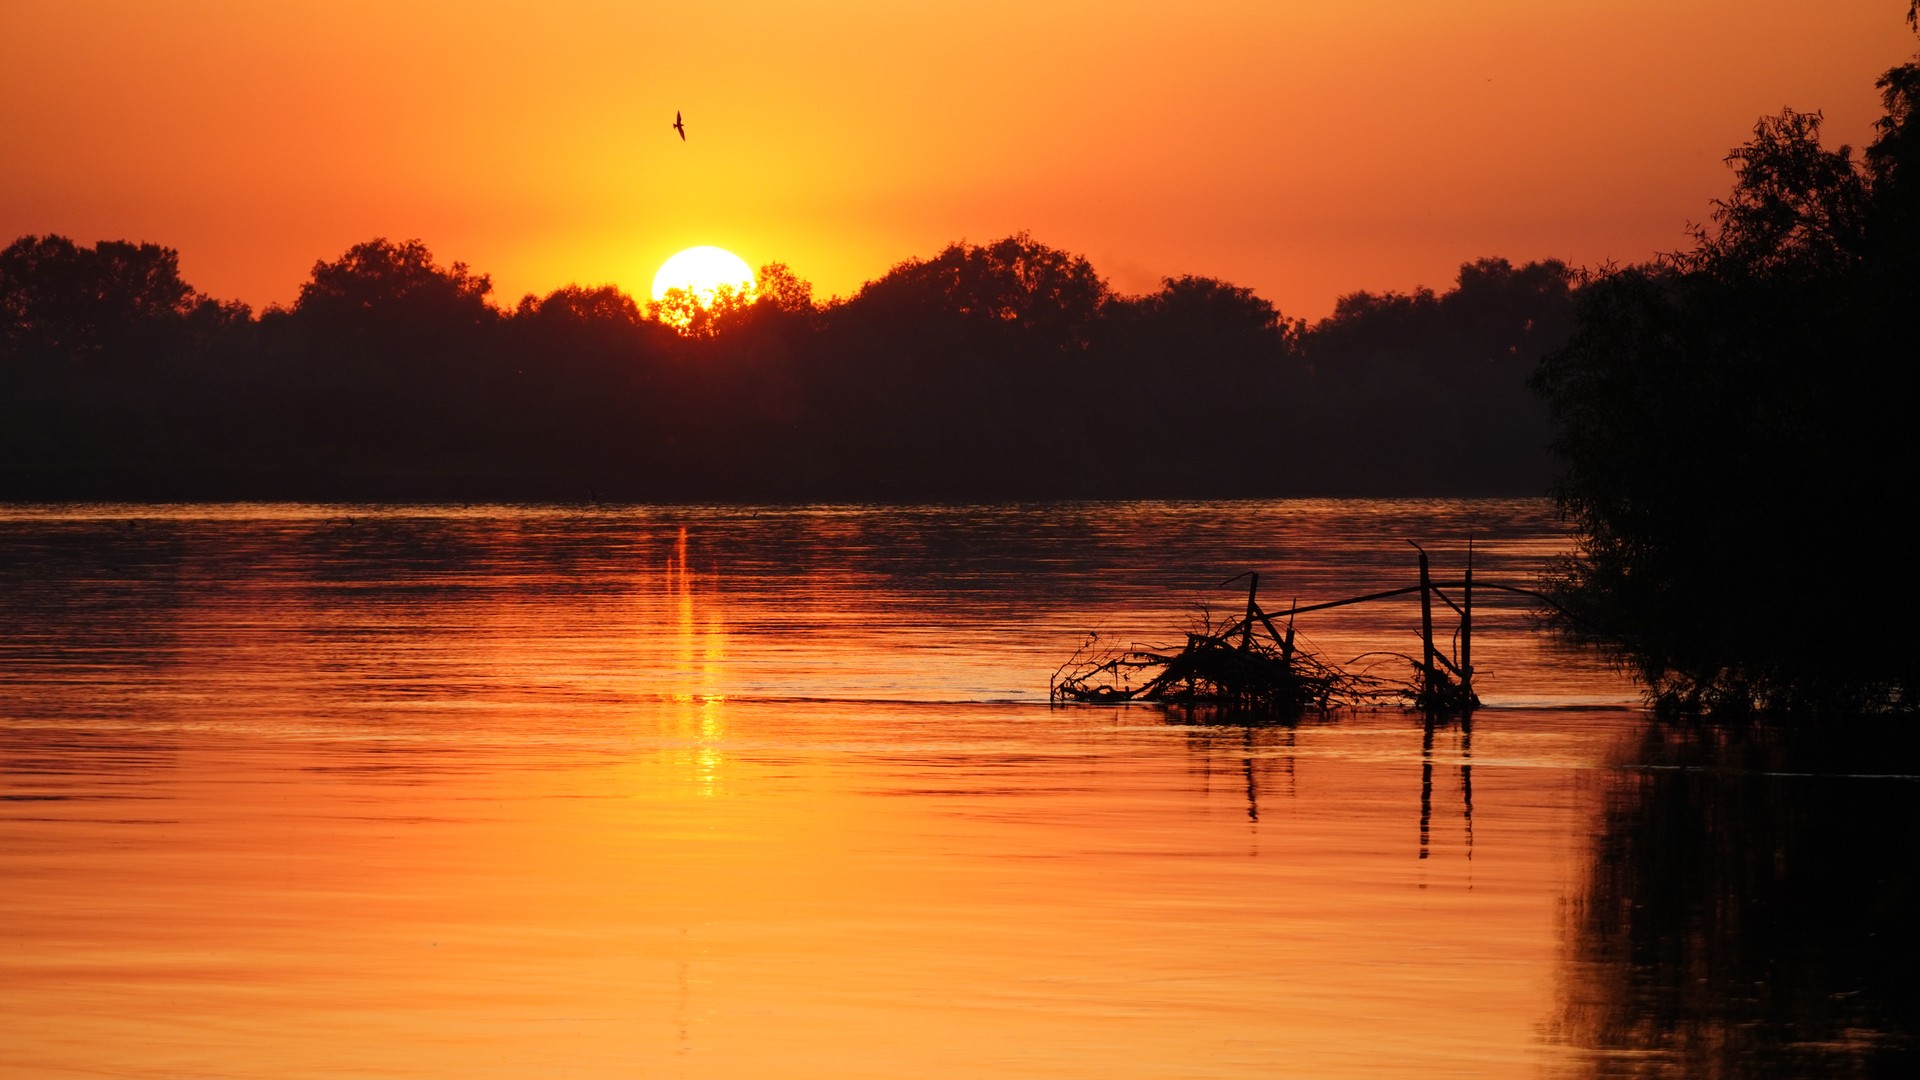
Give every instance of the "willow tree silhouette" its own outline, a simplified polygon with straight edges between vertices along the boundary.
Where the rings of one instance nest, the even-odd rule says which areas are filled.
[[[1820,146],[1820,115],[1788,111],[1759,121],[1752,140],[1729,155],[1736,183],[1688,250],[1652,264],[1603,273],[1581,289],[1574,337],[1536,375],[1559,423],[1560,499],[1584,539],[1562,582],[1563,600],[1592,624],[1607,627],[1665,704],[1685,710],[1721,708],[1810,712],[1915,707],[1920,691],[1920,633],[1912,618],[1920,587],[1904,566],[1910,544],[1893,508],[1920,461],[1910,430],[1920,406],[1910,357],[1920,334],[1920,186],[1914,151],[1920,68],[1908,63],[1880,79],[1887,111],[1862,163],[1849,149]]]

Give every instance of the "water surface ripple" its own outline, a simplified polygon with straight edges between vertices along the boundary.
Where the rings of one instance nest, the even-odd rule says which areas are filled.
[[[1901,991],[1851,933],[1761,936],[1727,904],[1732,887],[1790,907],[1779,881],[1844,873],[1833,812],[1797,813],[1811,784],[1824,805],[1915,824],[1912,771],[1651,734],[1632,687],[1598,658],[1538,633],[1522,604],[1489,597],[1476,615],[1475,656],[1489,708],[1467,727],[1381,709],[1264,727],[1194,726],[1151,709],[1047,708],[1048,674],[1085,639],[1175,641],[1205,602],[1227,612],[1245,599],[1223,580],[1258,569],[1270,610],[1411,582],[1413,539],[1451,573],[1472,537],[1478,577],[1527,585],[1568,544],[1545,502],[1372,501],[873,508],[98,506],[0,508],[0,1074],[30,1076],[1298,1077],[1873,1074],[1905,1051]],[[1417,604],[1380,604],[1301,619],[1302,633],[1329,657],[1416,649]],[[1871,904],[1822,908],[1884,941],[1908,878],[1882,872]],[[1738,987],[1765,960],[1781,996],[1756,1012]],[[1752,828],[1728,831],[1723,807],[1738,807]]]

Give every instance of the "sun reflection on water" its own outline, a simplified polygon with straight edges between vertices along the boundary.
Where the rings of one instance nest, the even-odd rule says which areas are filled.
[[[726,758],[720,747],[726,737],[725,708],[727,697],[721,689],[727,655],[725,625],[719,605],[708,603],[698,587],[697,576],[689,562],[689,530],[683,525],[678,530],[662,576],[672,620],[670,632],[672,665],[667,699],[674,703],[675,735],[689,741],[672,752],[674,770],[699,795],[710,797],[724,791]]]

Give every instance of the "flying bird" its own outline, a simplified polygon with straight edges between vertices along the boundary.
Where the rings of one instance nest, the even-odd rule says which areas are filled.
[[[672,126],[678,133],[684,143],[686,135],[680,112],[676,110],[676,117]]]

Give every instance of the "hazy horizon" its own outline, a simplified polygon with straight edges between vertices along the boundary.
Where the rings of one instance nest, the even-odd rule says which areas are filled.
[[[1322,318],[1340,294],[1442,285],[1460,263],[1481,257],[1632,263],[1678,247],[1728,185],[1723,155],[1781,106],[1824,111],[1829,144],[1867,142],[1879,104],[1872,80],[1912,52],[1899,4],[1822,8],[1699,0],[1582,11],[1490,0],[1431,12],[1386,4],[1200,4],[1172,24],[1146,5],[910,11],[860,4],[807,14],[756,2],[708,13],[579,2],[537,21],[500,6],[290,6],[239,14],[208,2],[175,8],[11,6],[1,12],[0,121],[15,166],[0,178],[0,233],[156,242],[181,250],[183,275],[209,294],[262,307],[290,302],[311,264],[370,237],[420,238],[442,256],[492,273],[501,298],[609,282],[637,296],[666,257],[690,245],[718,244],[756,265],[783,261],[824,296],[847,296],[901,259],[1022,231],[1089,257],[1120,293],[1150,292],[1162,277],[1199,273],[1251,288],[1293,317]],[[669,126],[677,110],[687,118],[684,144]]]

